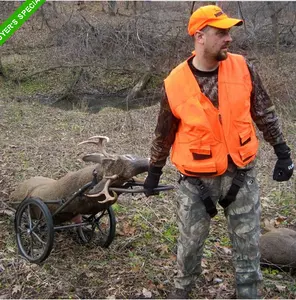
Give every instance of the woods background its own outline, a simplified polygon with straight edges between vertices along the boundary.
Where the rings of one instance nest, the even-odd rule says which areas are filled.
[[[141,195],[129,197],[121,196],[115,207],[117,219],[117,237],[108,250],[91,246],[87,247],[77,244],[73,232],[60,232],[56,234],[54,250],[46,262],[39,266],[30,264],[17,256],[13,226],[13,216],[7,206],[9,194],[17,183],[32,176],[42,175],[57,178],[72,170],[77,170],[84,165],[80,158],[82,153],[90,152],[90,148],[77,147],[78,143],[92,135],[102,134],[110,137],[109,151],[122,154],[129,152],[147,157],[156,122],[163,80],[172,68],[188,57],[193,49],[192,41],[187,32],[188,19],[193,10],[206,3],[214,3],[222,7],[228,15],[244,19],[244,25],[232,30],[233,41],[231,51],[245,55],[256,67],[276,107],[286,139],[293,152],[296,147],[296,111],[295,106],[296,84],[296,37],[296,1],[273,2],[221,1],[217,2],[97,1],[47,1],[0,49],[0,258],[0,298],[163,298],[173,285],[177,229],[175,224],[174,193],[165,193],[148,199]],[[195,298],[230,298],[234,295],[230,244],[222,211],[213,221],[210,237],[207,241],[203,263],[204,272],[194,291]],[[271,147],[262,141],[258,161],[259,177],[262,193],[263,218],[272,221],[275,226],[294,227],[296,211],[295,200],[296,191],[295,176],[288,183],[277,183],[272,180],[272,172],[275,161],[275,156]],[[266,298],[296,298],[295,278],[289,272],[265,267],[263,292]],[[1,1],[0,19],[1,24],[19,5],[18,1]],[[171,184],[176,182],[177,173],[169,162],[164,171],[162,182]]]

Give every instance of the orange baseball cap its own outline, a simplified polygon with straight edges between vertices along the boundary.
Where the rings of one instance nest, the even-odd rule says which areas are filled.
[[[243,24],[243,21],[239,19],[230,18],[224,13],[220,7],[213,5],[206,5],[208,6],[203,6],[197,9],[191,16],[189,20],[188,28],[188,32],[191,36],[195,34],[197,30],[201,30],[203,28],[208,25],[216,28],[225,29],[231,28],[233,26],[239,26]]]

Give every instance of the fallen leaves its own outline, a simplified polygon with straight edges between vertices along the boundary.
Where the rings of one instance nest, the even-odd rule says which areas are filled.
[[[156,250],[159,251],[160,255],[168,254],[170,252],[169,250],[169,246],[166,244],[161,244],[156,246]]]
[[[280,225],[285,221],[287,220],[287,217],[285,216],[279,216],[277,217],[276,217],[274,221],[275,225],[275,226],[279,226]]]
[[[12,289],[12,295],[16,295],[17,293],[21,292],[22,286],[20,285],[14,285]]]
[[[278,227],[284,223],[288,218],[286,216],[280,215],[274,218],[270,219],[265,218],[263,221],[264,225],[264,229],[266,229],[268,231],[274,230],[273,229]]]
[[[219,250],[221,250],[222,253],[228,256],[231,256],[232,255],[232,251],[230,247],[220,245],[219,243],[215,243],[216,248]]]
[[[152,292],[148,290],[145,288],[143,288],[142,293],[145,298],[152,298]]]
[[[275,284],[275,286],[279,292],[281,292],[285,291],[287,287],[284,285],[279,284]]]
[[[0,211],[0,215],[6,215],[12,217],[14,216],[15,212],[11,210],[7,209],[1,209]]]
[[[135,233],[137,229],[136,228],[136,227],[131,225],[130,221],[124,221],[119,225],[121,225],[120,228],[117,229],[117,234],[123,236],[133,236]]]
[[[154,297],[163,298],[173,285],[173,278],[176,273],[176,255],[172,253],[175,245],[173,226],[175,219],[173,212],[174,194],[168,196],[164,193],[162,198],[154,197],[144,200],[139,197],[137,201],[129,195],[120,197],[122,207],[116,213],[117,222],[116,238],[108,249],[103,249],[91,244],[84,246],[78,244],[66,233],[55,232],[55,242],[53,253],[43,265],[32,265],[22,259],[18,259],[12,221],[5,215],[10,215],[6,206],[1,205],[0,238],[0,268],[1,298],[78,298],[83,299],[88,298],[127,299],[130,295],[150,299]],[[38,175],[57,177],[62,175],[61,164],[67,169],[74,169],[80,167],[76,159],[81,150],[74,147],[72,142],[73,134],[70,129],[63,129],[63,136],[56,126],[60,120],[67,120],[63,124],[82,123],[84,136],[95,135],[97,130],[104,129],[106,134],[112,133],[116,141],[112,146],[114,151],[118,149],[133,150],[136,143],[138,153],[147,148],[146,136],[139,137],[146,143],[133,141],[133,146],[129,149],[130,137],[127,132],[111,132],[114,121],[112,113],[100,113],[100,118],[96,115],[88,115],[86,120],[80,113],[71,111],[65,112],[46,107],[38,107],[38,114],[31,106],[25,105],[26,112],[23,122],[36,121],[35,132],[29,131],[24,132],[15,130],[10,142],[3,148],[6,152],[1,158],[2,168],[0,176],[0,197],[7,199],[13,184],[34,172]],[[222,217],[212,222],[210,235],[212,239],[206,247],[210,255],[202,259],[203,281],[194,291],[195,298],[228,298],[233,292],[234,275],[231,266],[231,248],[222,243],[222,237],[227,237],[227,226]],[[284,298],[287,294],[291,299],[296,298],[296,294],[290,291],[290,285],[295,283],[293,278],[282,272],[283,277],[272,276],[268,298]],[[280,226],[286,221],[285,212],[279,212],[279,203],[269,196],[264,186],[267,196],[262,198],[262,205],[272,218],[272,227]],[[18,169],[22,162],[20,153],[23,153],[30,164],[26,170]],[[129,111],[132,116],[136,113],[143,118],[151,118],[139,110],[139,112]],[[125,115],[120,111],[116,111],[116,119],[120,118],[124,121]],[[163,237],[164,229],[169,235],[171,242]],[[136,128],[142,128],[138,119],[134,119]],[[78,288],[77,278],[85,280]],[[152,116],[156,115],[158,108],[150,111]],[[35,138],[34,147],[29,148],[33,141],[31,136]],[[139,217],[139,211],[145,218],[134,219]],[[7,103],[6,108],[14,103]],[[66,140],[60,141],[61,135]],[[6,133],[0,131],[1,137]],[[132,248],[133,256],[129,255]],[[171,172],[171,178],[176,173]],[[100,121],[104,126],[100,128]],[[76,137],[81,140],[82,136]],[[290,213],[292,208],[288,207]]]

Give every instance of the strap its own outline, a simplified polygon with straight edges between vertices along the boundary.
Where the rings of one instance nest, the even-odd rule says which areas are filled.
[[[219,203],[224,209],[226,208],[233,202],[234,202],[238,193],[240,188],[243,187],[245,180],[247,169],[243,170],[239,169],[233,179],[232,184],[224,199],[220,200],[219,199]]]
[[[91,189],[96,185],[98,184],[97,176],[97,172],[95,168],[92,173],[93,177],[93,178],[89,187]]]
[[[194,185],[198,188],[200,196],[205,206],[207,212],[210,216],[212,218],[217,214],[217,210],[215,205],[212,200],[210,196],[210,191],[208,187],[198,178],[191,177],[185,176],[183,174],[182,178],[183,180],[187,179],[189,183],[193,184]]]

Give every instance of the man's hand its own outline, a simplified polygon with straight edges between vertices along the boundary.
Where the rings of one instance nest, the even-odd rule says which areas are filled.
[[[294,167],[294,165],[290,156],[291,156],[291,152],[290,148],[285,144],[287,143],[283,143],[274,146],[274,149],[278,159],[275,166],[273,174],[273,179],[279,182],[286,181],[288,181],[291,177],[293,173]]]
[[[148,175],[145,180],[144,185],[144,189],[146,189],[146,192],[144,192],[145,196],[148,197],[152,195],[156,195],[159,193],[156,193],[152,190],[158,186],[160,178],[162,174],[162,167],[158,167],[150,165],[148,172]]]

